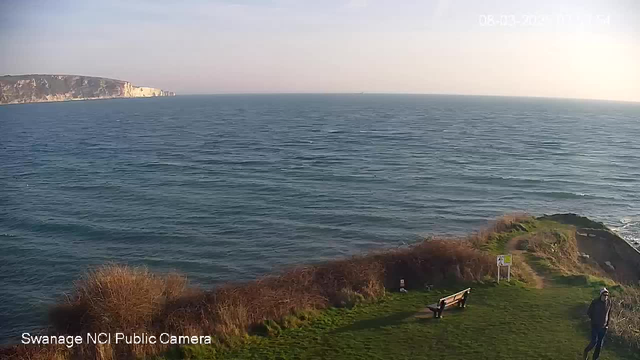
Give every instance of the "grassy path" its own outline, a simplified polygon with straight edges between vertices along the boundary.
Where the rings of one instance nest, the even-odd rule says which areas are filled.
[[[446,311],[443,320],[415,318],[414,315],[443,294],[449,294],[459,287],[429,292],[411,292],[407,294],[392,294],[380,303],[359,306],[354,309],[332,309],[325,312],[308,326],[285,330],[277,337],[250,337],[247,343],[232,350],[213,355],[194,347],[192,357],[218,359],[505,359],[578,359],[588,340],[588,324],[584,315],[586,308],[596,289],[587,287],[574,287],[559,285],[543,289],[536,289],[504,284],[474,287],[467,309]],[[626,359],[640,359],[637,355],[608,342],[601,358],[605,360]]]
[[[507,243],[506,248],[508,252],[514,255],[515,261],[517,261],[524,270],[530,273],[535,283],[534,287],[538,289],[542,289],[551,282],[545,277],[545,275],[538,272],[527,263],[524,251],[518,249],[518,243],[523,237],[514,237]]]
[[[528,287],[519,282],[495,284],[471,285],[473,289],[466,309],[446,310],[443,319],[433,319],[431,313],[425,307],[445,295],[451,294],[467,287],[463,284],[431,291],[412,291],[406,294],[392,293],[378,303],[361,305],[353,309],[331,309],[323,312],[311,322],[299,328],[289,328],[272,337],[249,336],[243,344],[213,353],[212,348],[187,348],[191,358],[206,359],[338,359],[493,359],[582,359],[582,351],[589,340],[589,322],[585,313],[589,303],[597,295],[599,284],[582,281],[570,282],[536,263],[535,257],[516,248],[522,232],[498,234],[484,245],[489,253],[513,253],[520,270],[531,275],[535,284]],[[602,360],[640,360],[640,354],[608,338],[601,356]],[[538,222],[536,227],[563,230],[566,226],[548,222]]]

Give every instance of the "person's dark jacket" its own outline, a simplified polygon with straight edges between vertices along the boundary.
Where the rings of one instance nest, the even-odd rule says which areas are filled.
[[[594,327],[603,328],[608,327],[612,305],[611,301],[607,298],[606,302],[601,300],[601,298],[597,298],[592,301],[590,305],[587,313],[591,321],[591,325]]]

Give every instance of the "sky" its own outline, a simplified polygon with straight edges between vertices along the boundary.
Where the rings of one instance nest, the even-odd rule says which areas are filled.
[[[102,0],[0,0],[0,74],[73,74],[114,78],[184,94],[229,93],[408,93],[531,96],[640,101],[640,0],[376,0],[182,0]]]

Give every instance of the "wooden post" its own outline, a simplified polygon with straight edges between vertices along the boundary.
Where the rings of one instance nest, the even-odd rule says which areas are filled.
[[[499,284],[500,280],[500,273],[501,269],[499,265],[498,264],[498,270],[497,281]]]
[[[509,265],[508,268],[508,282],[510,282],[510,273],[511,265]]]

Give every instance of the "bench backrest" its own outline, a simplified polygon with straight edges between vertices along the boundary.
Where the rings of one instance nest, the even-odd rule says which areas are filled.
[[[469,292],[472,288],[468,288],[459,292],[440,299],[438,303],[441,304],[444,300],[445,305],[447,305],[451,303],[457,302],[462,299],[465,295],[465,293]]]

